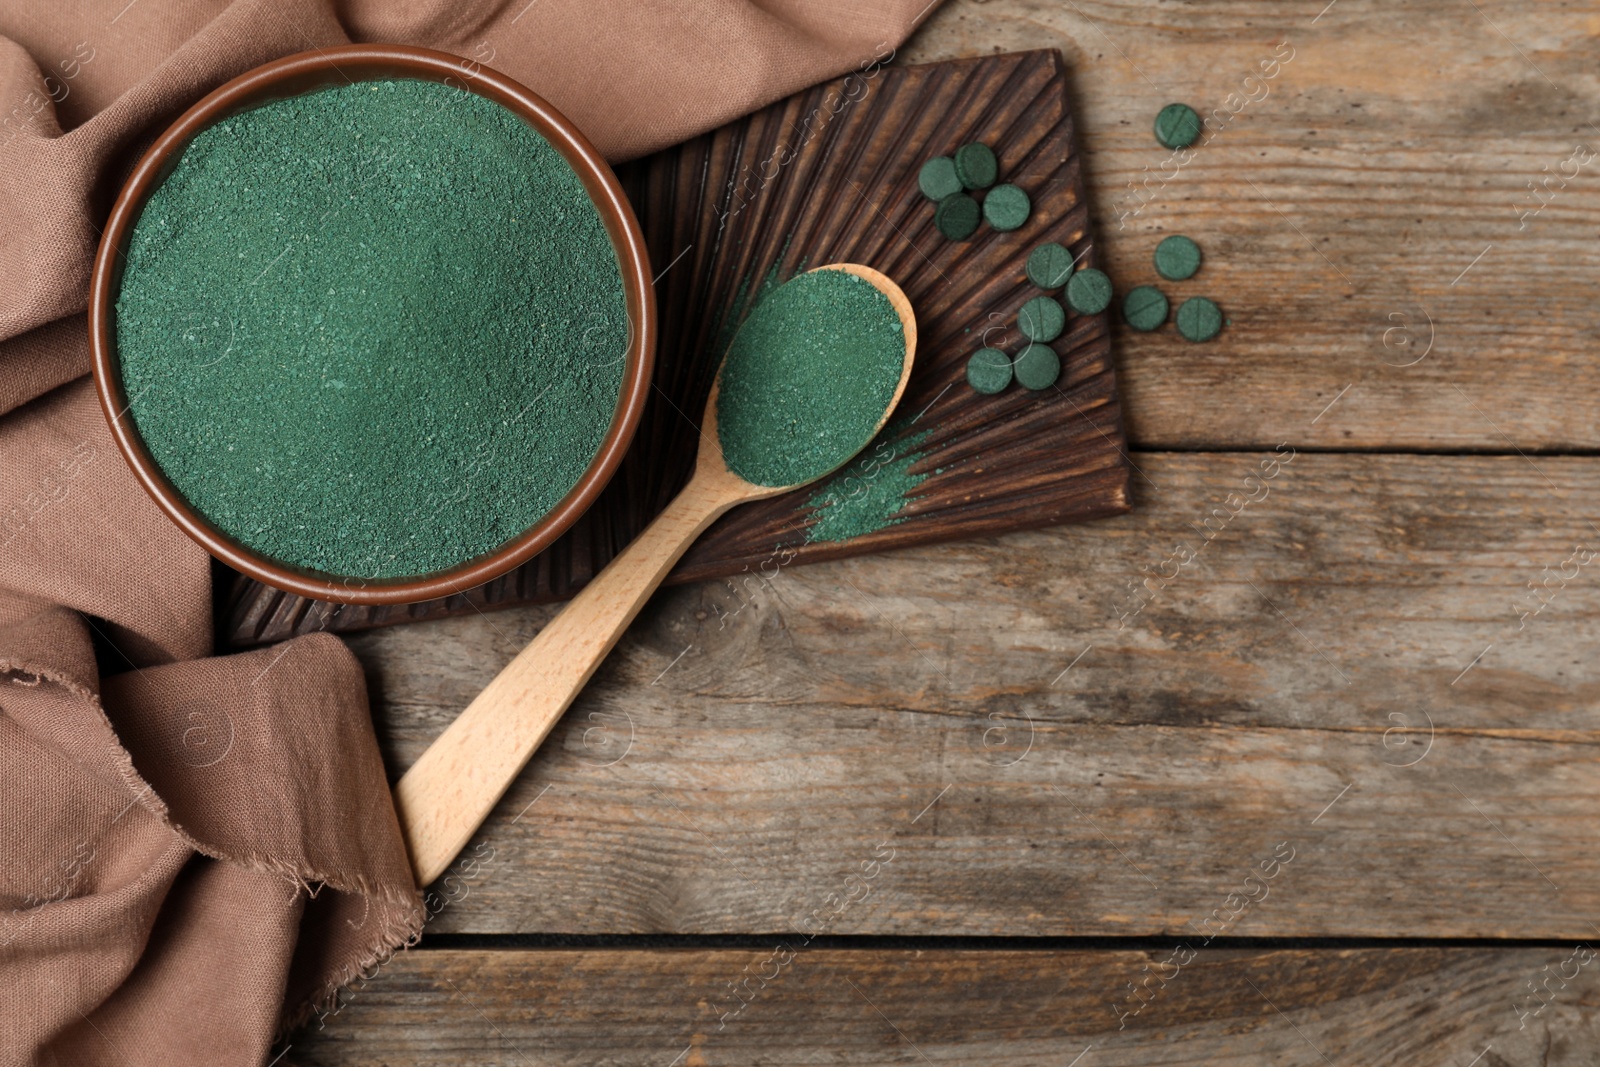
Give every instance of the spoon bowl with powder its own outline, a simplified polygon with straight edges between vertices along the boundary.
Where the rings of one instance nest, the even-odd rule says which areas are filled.
[[[797,276],[765,297],[743,323],[729,347],[707,403],[693,477],[670,505],[507,666],[436,740],[396,785],[395,801],[420,886],[443,874],[676,562],[711,522],[738,504],[788,492],[831,474],[854,458],[882,429],[906,388],[916,349],[916,322],[908,300],[894,282],[872,268],[836,263]]]

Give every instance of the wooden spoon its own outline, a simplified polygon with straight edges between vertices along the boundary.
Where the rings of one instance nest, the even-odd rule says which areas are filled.
[[[426,886],[442,874],[475,832],[671,568],[704,529],[735,504],[782,494],[825,476],[830,470],[797,484],[766,488],[745,481],[727,469],[716,427],[716,403],[721,381],[720,372],[705,409],[694,475],[682,491],[650,525],[570,602],[500,674],[481,692],[405,774],[395,788],[394,800],[419,886]],[[893,281],[873,269],[853,264],[831,264],[817,270],[842,270],[866,280],[886,296],[901,320],[905,341],[904,364],[892,399],[862,447],[883,427],[906,387],[915,354],[916,324],[908,299]]]

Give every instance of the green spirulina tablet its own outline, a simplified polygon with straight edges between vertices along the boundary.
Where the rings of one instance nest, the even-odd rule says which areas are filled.
[[[955,171],[961,182],[968,189],[986,189],[994,183],[998,175],[998,162],[993,152],[987,145],[980,143],[972,143],[961,147],[955,154],[954,163]]]
[[[983,215],[995,230],[1004,232],[1016,230],[1026,222],[1031,211],[1031,201],[1025,192],[1015,185],[1003,184],[990,189],[985,196],[983,203]]]
[[[1160,327],[1166,320],[1169,309],[1168,300],[1160,290],[1152,286],[1138,286],[1128,292],[1123,301],[1123,315],[1126,322],[1135,329],[1143,331],[1152,331]]]
[[[1027,260],[1026,273],[1031,282],[1042,289],[1051,290],[1064,286],[1072,275],[1075,263],[1071,252],[1061,244],[1052,242],[1041,245],[1034,249]]]
[[[1016,380],[1026,388],[1035,391],[1049,388],[1057,381],[1060,371],[1060,360],[1056,353],[1045,344],[1033,343],[1025,347],[1016,358],[1014,372]]]
[[[936,202],[962,191],[963,185],[957,174],[955,164],[949,157],[939,156],[926,161],[919,173],[919,187],[923,195]]]
[[[1181,103],[1172,103],[1162,108],[1155,119],[1154,132],[1157,139],[1162,145],[1171,149],[1181,149],[1189,147],[1198,138],[1201,128],[1201,120],[1193,108]]]
[[[1009,386],[1013,378],[1012,360],[1005,352],[992,348],[983,348],[973,353],[969,360],[966,370],[967,381],[975,391],[988,395],[998,394]]]
[[[1198,245],[1188,237],[1180,235],[1172,235],[1159,242],[1154,254],[1154,264],[1157,271],[1163,278],[1170,280],[1184,280],[1194,275],[1199,268],[1201,261],[1201,252]]]
[[[1221,311],[1216,303],[1206,297],[1195,297],[1186,301],[1177,311],[1176,324],[1180,335],[1192,342],[1203,342],[1214,338],[1220,331],[1223,323]]]
[[[1081,314],[1097,314],[1105,310],[1111,302],[1113,290],[1109,277],[1103,272],[1095,268],[1084,268],[1073,275],[1066,288],[1067,303],[1075,311]]]
[[[1065,312],[1060,303],[1050,296],[1039,296],[1027,301],[1020,310],[1018,322],[1021,332],[1031,341],[1050,342],[1061,334],[1065,324]]]
[[[956,193],[941,200],[936,210],[935,221],[939,232],[951,240],[962,240],[971,236],[978,227],[982,212],[976,200],[964,193]]]

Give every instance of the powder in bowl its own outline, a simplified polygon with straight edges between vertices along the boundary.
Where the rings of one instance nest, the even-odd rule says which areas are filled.
[[[600,214],[565,157],[517,115],[474,93],[423,80],[368,81],[284,99],[231,116],[198,134],[145,205],[131,235],[114,313],[117,357],[133,423],[155,463],[190,505],[227,537],[281,564],[349,578],[390,579],[438,573],[490,552],[532,527],[574,487],[595,457],[618,407],[630,331],[619,263]]]
[[[799,485],[836,469],[867,445],[884,419],[897,390],[905,363],[906,337],[900,318],[889,298],[869,282],[844,270],[818,269],[797,276],[764,296],[740,327],[724,359],[716,407],[717,434],[728,469],[751,484],[770,487]]]

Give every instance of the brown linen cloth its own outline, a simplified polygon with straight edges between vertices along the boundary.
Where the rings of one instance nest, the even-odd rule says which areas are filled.
[[[629,0],[515,0],[511,3],[273,0],[173,5],[159,0],[0,0],[0,550],[0,1059],[0,1064],[260,1064],[276,1031],[328,1003],[339,987],[420,933],[422,918],[369,719],[362,670],[338,640],[320,634],[247,654],[211,659],[210,561],[148,501],[113,446],[89,384],[83,306],[100,221],[137,153],[165,123],[221,82],[277,56],[352,40],[415,43],[466,55],[524,82],[570,115],[613,161],[635,156],[728,120],[806,85],[887,56],[933,5],[925,0],[703,0],[650,4]],[[106,656],[129,669],[100,678],[92,633]]]

